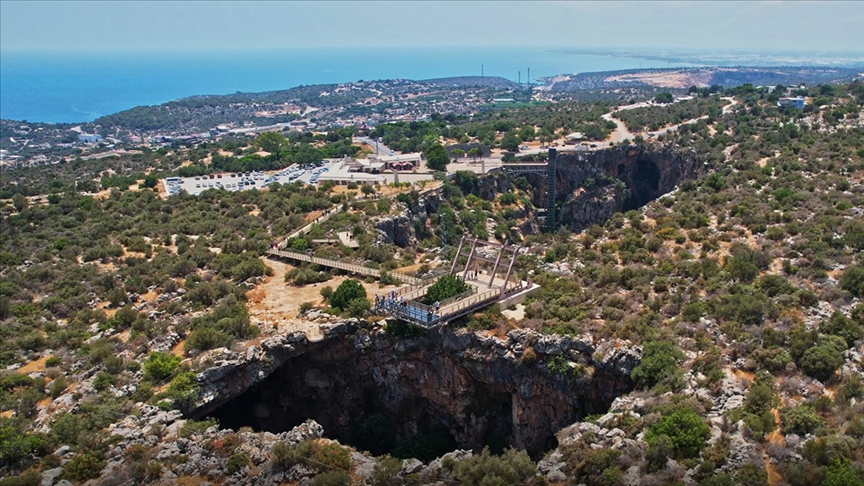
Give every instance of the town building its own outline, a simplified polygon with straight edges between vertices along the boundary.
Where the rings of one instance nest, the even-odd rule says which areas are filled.
[[[97,143],[101,142],[103,137],[101,135],[95,134],[80,133],[78,136],[78,141],[84,143]]]
[[[786,97],[780,98],[777,104],[778,107],[791,106],[797,109],[803,109],[805,105],[805,99],[800,96],[792,98],[793,97]]]

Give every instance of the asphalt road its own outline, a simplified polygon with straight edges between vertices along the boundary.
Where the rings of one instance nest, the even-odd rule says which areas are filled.
[[[396,153],[388,147],[383,144],[379,142],[377,145],[378,153],[379,155],[390,156]],[[376,141],[368,137],[354,137],[354,142],[359,143],[366,143],[374,149],[376,146]]]

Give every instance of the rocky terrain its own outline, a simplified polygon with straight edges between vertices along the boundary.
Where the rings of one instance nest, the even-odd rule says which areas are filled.
[[[541,234],[535,217],[545,185],[537,179],[458,172],[427,193],[398,187],[383,198],[355,198],[356,193],[294,184],[241,193],[216,192],[161,198],[153,190],[118,188],[101,198],[69,190],[37,206],[19,198],[3,205],[0,263],[0,458],[1,484],[473,484],[700,485],[861,484],[863,456],[864,256],[864,85],[813,87],[803,111],[778,108],[771,93],[744,87],[724,94],[737,100],[733,108],[647,140],[617,142],[611,149],[560,156],[557,171],[561,229]],[[370,313],[369,295],[360,283],[340,275],[336,291],[326,284],[338,276],[310,265],[282,270],[276,282],[264,254],[273,241],[307,224],[337,204],[343,209],[288,243],[318,256],[418,274],[446,267],[460,238],[466,234],[523,247],[513,273],[540,285],[540,290],[514,309],[490,307],[429,332]],[[299,295],[296,316],[268,317],[264,287]],[[350,231],[360,248],[313,243],[330,232]],[[345,300],[343,288],[362,293]],[[501,131],[523,133],[518,124]]]

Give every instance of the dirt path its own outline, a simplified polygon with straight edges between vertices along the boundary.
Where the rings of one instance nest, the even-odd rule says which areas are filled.
[[[633,140],[637,136],[641,136],[645,138],[659,136],[677,130],[680,126],[688,124],[694,124],[700,120],[707,119],[707,115],[692,119],[654,131],[644,131],[637,133],[629,131],[623,121],[613,117],[613,112],[602,115],[603,120],[615,122],[617,126],[610,134],[603,143],[608,145],[610,142],[617,144],[625,140]],[[724,97],[723,99],[731,102],[722,108],[722,114],[728,114],[739,102],[732,97]],[[643,102],[634,104],[619,107],[614,111],[624,111],[653,105]]]
[[[326,305],[320,294],[321,289],[327,286],[335,289],[344,281],[353,277],[343,276],[334,277],[326,282],[301,286],[287,285],[284,280],[285,273],[295,267],[280,261],[265,259],[265,264],[273,268],[274,274],[248,293],[249,301],[248,306],[251,322],[261,327],[263,334],[283,333],[297,331],[304,331],[310,340],[320,335],[318,323],[297,317],[301,304],[310,302],[316,307],[323,309]],[[380,286],[377,282],[367,283],[361,281],[369,299],[374,300],[374,294],[383,294],[399,286]]]

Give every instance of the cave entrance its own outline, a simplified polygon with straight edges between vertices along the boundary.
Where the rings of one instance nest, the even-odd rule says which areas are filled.
[[[635,168],[631,169],[631,173],[627,175],[627,171],[623,169],[622,165],[618,165],[618,176],[628,183],[629,194],[623,205],[623,212],[639,208],[643,206],[661,195],[659,184],[661,176],[659,169],[651,159],[640,159],[636,161]]]
[[[463,397],[458,407],[439,399],[450,394],[446,391],[423,388],[415,380],[394,372],[387,362],[380,362],[336,339],[332,343],[321,343],[316,350],[288,360],[267,378],[208,414],[207,418],[217,418],[221,427],[235,429],[248,426],[257,431],[285,432],[311,418],[323,426],[326,436],[376,455],[390,454],[402,458],[416,458],[426,462],[458,448],[479,450],[487,446],[494,452],[501,452],[511,444],[513,435],[512,394],[477,383]],[[544,451],[529,451],[536,454]]]

